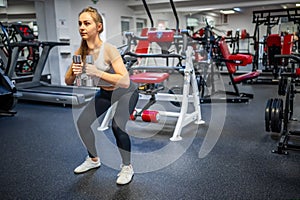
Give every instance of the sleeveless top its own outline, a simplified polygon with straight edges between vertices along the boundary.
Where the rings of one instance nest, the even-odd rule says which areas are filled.
[[[99,54],[97,58],[94,62],[94,64],[99,70],[104,71],[110,73],[115,73],[112,66],[112,62],[113,62],[120,57],[120,54],[116,47],[115,48],[112,44],[103,42],[100,48]],[[98,78],[94,78],[94,85],[99,86],[112,86],[112,84],[107,82],[103,80]]]

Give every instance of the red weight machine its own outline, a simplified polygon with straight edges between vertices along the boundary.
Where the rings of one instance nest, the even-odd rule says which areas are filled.
[[[293,41],[293,35],[291,34],[287,34],[283,36],[281,36],[278,34],[270,34],[266,39],[266,46],[264,49],[265,53],[264,54],[264,60],[263,64],[267,67],[267,70],[272,71],[275,77],[277,77],[279,72],[279,67],[277,66],[287,66],[288,63],[286,58],[275,58],[275,55],[289,55],[292,53]]]
[[[239,90],[237,84],[251,80],[256,79],[260,74],[261,73],[257,71],[253,71],[240,75],[235,75],[238,66],[245,66],[251,64],[252,64],[252,55],[244,54],[231,54],[228,46],[225,40],[225,38],[221,38],[218,43],[218,47],[221,55],[219,59],[219,61],[224,62],[227,68],[230,79],[230,82],[233,87],[234,91],[226,91],[226,94],[231,95],[237,96],[238,98],[229,99],[229,101],[238,101],[247,102],[248,100],[253,98],[253,94],[239,92]]]

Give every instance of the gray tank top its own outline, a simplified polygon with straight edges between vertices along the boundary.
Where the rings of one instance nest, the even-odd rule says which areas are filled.
[[[94,63],[98,70],[104,71],[110,73],[114,73],[114,71],[111,65],[106,62],[105,61],[105,52],[104,48],[105,44],[104,41],[100,49],[98,57],[94,62]],[[112,86],[112,84],[107,82],[102,79],[96,78],[94,78],[94,85],[97,86]]]

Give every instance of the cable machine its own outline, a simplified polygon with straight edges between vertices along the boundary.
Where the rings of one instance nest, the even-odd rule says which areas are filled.
[[[298,37],[300,28],[299,26],[300,18],[300,10],[297,8],[290,8],[288,9],[281,9],[265,10],[253,11],[253,16],[252,23],[255,23],[254,36],[253,34],[254,43],[254,47],[255,53],[253,63],[253,72],[259,68],[260,58],[260,45],[263,45],[264,51],[262,57],[262,64],[265,68],[262,72],[272,72],[274,78],[271,79],[271,83],[275,81],[277,84],[278,70],[277,65],[279,64],[274,56],[274,55],[278,54],[282,54],[281,38],[284,35],[276,34],[272,34],[272,28],[280,23],[284,17],[288,22],[292,22],[298,25],[297,30]],[[266,34],[262,42],[261,40],[260,29],[261,24],[267,26]],[[299,53],[299,41],[297,41],[295,45],[298,48],[296,49]],[[267,83],[266,81],[262,83]]]

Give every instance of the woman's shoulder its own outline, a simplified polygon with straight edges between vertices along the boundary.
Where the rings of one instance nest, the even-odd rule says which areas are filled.
[[[109,42],[103,42],[104,48],[115,49],[117,49],[117,47],[111,43]]]
[[[117,56],[118,54],[119,56],[119,51],[117,47],[111,43],[107,42],[102,43],[104,44],[104,51],[113,57]]]
[[[119,51],[116,46],[111,43],[107,42],[104,42],[103,45],[104,50],[105,54],[110,60],[114,60],[116,58],[121,56]]]

